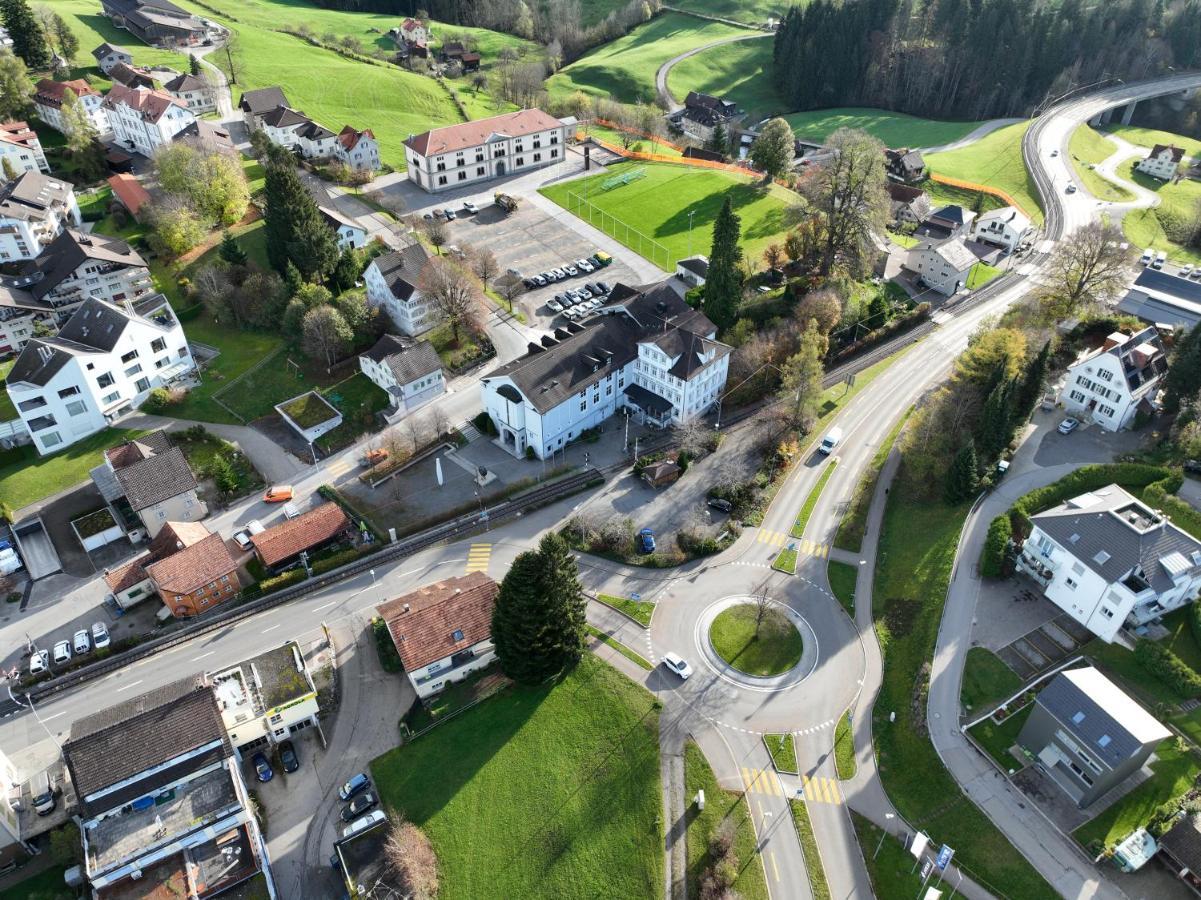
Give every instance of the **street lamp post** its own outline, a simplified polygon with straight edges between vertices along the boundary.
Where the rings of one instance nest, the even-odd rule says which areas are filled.
[[[875,859],[880,851],[885,838],[888,833],[886,826],[882,831],[881,837],[877,847],[873,855],[873,859]],[[885,816],[886,822],[895,818],[895,815],[891,813],[886,813]]]
[[[31,696],[27,691],[25,694],[25,703],[23,703],[13,695],[11,685],[7,685],[7,689],[11,700],[19,706],[27,706],[32,711],[35,718],[58,748],[61,752],[62,746],[53,733],[48,727],[45,722],[40,716],[33,703]]]
[[[692,234],[693,220],[696,210],[689,211],[688,253],[688,257],[692,257]]]

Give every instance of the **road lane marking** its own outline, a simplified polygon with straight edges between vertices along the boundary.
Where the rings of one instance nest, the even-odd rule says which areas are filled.
[[[43,722],[47,722],[66,714],[66,711],[63,711],[47,716],[42,716],[41,718]]]
[[[269,627],[263,630],[262,634],[263,633],[265,634],[278,628],[282,626],[283,623],[279,623]]]
[[[326,472],[331,475],[335,476],[339,476],[348,472],[354,467],[354,462],[346,456],[344,458],[326,467]]]
[[[199,661],[215,654],[216,651],[212,651],[202,654],[192,659],[192,661]]]
[[[772,866],[775,880],[778,884],[781,881],[779,871],[774,854],[774,851],[769,851],[769,856]]]
[[[143,683],[143,680],[138,680],[131,683],[122,686],[116,689],[117,692],[123,692]]]
[[[314,609],[313,612],[318,612],[325,609],[335,605],[339,601],[335,600]]]

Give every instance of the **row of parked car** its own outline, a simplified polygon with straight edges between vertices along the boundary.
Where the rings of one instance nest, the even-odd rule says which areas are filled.
[[[611,256],[603,251],[597,251],[591,257],[583,258],[532,276],[525,276],[518,270],[510,269],[509,274],[521,278],[525,287],[530,290],[579,276],[592,273],[611,264],[613,260]]]
[[[348,825],[342,831],[342,837],[346,838],[382,821],[385,817],[384,811],[376,808],[379,803],[378,793],[373,789],[369,776],[364,773],[357,773],[339,789],[339,798],[345,803],[339,814],[340,820]]]
[[[70,662],[73,657],[88,654],[94,649],[102,649],[110,646],[111,640],[106,624],[99,622],[92,624],[90,634],[87,629],[79,629],[73,636],[73,641],[61,640],[53,644],[53,661],[55,665],[62,665]],[[30,675],[37,676],[50,668],[51,650],[41,650],[33,652],[30,662]]]
[[[291,774],[298,770],[300,763],[293,743],[290,739],[279,743],[279,755],[281,764],[285,773]],[[264,783],[271,781],[275,775],[267,756],[260,750],[252,756],[252,764],[255,770],[256,778],[259,782]]]
[[[553,312],[561,312],[569,319],[577,319],[603,305],[607,296],[611,290],[611,286],[607,282],[599,281],[592,283],[587,283],[579,288],[569,290],[563,293],[557,294],[546,304]]]

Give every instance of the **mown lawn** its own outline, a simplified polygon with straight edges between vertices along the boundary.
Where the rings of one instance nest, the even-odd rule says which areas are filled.
[[[1119,172],[1121,176],[1157,194],[1161,201],[1158,207],[1129,211],[1122,219],[1123,231],[1132,244],[1141,249],[1153,248],[1166,253],[1172,264],[1190,263],[1201,264],[1201,252],[1175,240],[1173,236],[1180,237],[1182,230],[1186,231],[1201,200],[1201,182],[1186,179],[1174,184],[1167,183],[1135,171],[1138,159],[1131,159],[1120,167]]]
[[[856,566],[834,560],[828,562],[827,577],[833,594],[847,612],[849,616],[854,617],[854,600],[858,571]]]
[[[1146,824],[1160,805],[1179,797],[1190,788],[1201,773],[1201,765],[1194,750],[1183,750],[1177,747],[1175,740],[1169,739],[1160,744],[1155,752],[1159,759],[1151,765],[1154,775],[1102,812],[1095,818],[1073,832],[1073,836],[1088,849],[1096,844],[1111,847],[1122,840],[1137,828]]]
[[[777,770],[788,773],[796,773],[798,768],[795,747],[794,737],[791,733],[764,735],[764,740],[770,755]]]
[[[720,45],[682,60],[671,68],[668,77],[668,88],[680,103],[691,90],[712,94],[734,102],[747,113],[747,122],[757,122],[767,117],[788,111],[788,103],[776,88],[771,72],[774,42],[768,34]]]
[[[103,451],[119,443],[143,435],[146,431],[109,428],[81,440],[50,456],[39,457],[31,445],[0,452],[0,502],[9,508],[15,510],[88,480],[90,470],[103,462]]]
[[[714,650],[725,661],[740,671],[757,676],[767,676],[779,674],[790,669],[798,663],[802,654],[803,642],[800,634],[783,612],[773,607],[768,609],[761,623],[756,623],[758,612],[754,603],[742,603],[723,610],[710,625],[709,638]]]
[[[657,897],[662,891],[663,845],[658,744],[658,704],[650,694],[591,656],[585,656],[576,670],[554,685],[512,688],[445,723],[413,743],[386,753],[370,765],[384,805],[403,813],[428,834],[439,857],[441,900],[507,897],[554,898],[584,895],[629,898]]]
[[[65,869],[60,866],[54,866],[36,875],[30,877],[4,890],[0,890],[0,900],[75,900],[77,894],[75,890],[68,888],[64,880]]]
[[[1004,200],[992,194],[955,187],[938,182],[932,179],[926,179],[918,185],[929,195],[933,209],[946,205],[958,205],[982,213],[1005,206]]]
[[[1152,148],[1158,144],[1172,144],[1185,150],[1186,154],[1193,157],[1201,156],[1201,140],[1169,132],[1130,125],[1107,125],[1106,130],[1130,143],[1147,148]]]
[[[1022,138],[1029,126],[1029,121],[1003,127],[990,133],[980,140],[960,149],[927,155],[925,159],[932,172],[1007,191],[1030,217],[1041,224],[1042,213],[1037,200],[1037,190],[1025,167],[1021,151]]]
[[[1134,199],[1133,192],[1102,177],[1089,167],[1100,163],[1117,151],[1117,145],[1102,134],[1095,131],[1086,123],[1079,126],[1071,135],[1069,146],[1073,167],[1079,180],[1091,194],[1099,199],[1120,202],[1126,202]]]
[[[646,601],[637,601],[627,598],[612,595],[600,594],[598,596],[600,601],[613,607],[636,621],[645,627],[649,627],[655,606],[654,602]]]
[[[837,775],[842,780],[848,780],[854,777],[857,767],[854,750],[854,742],[852,724],[850,712],[846,711],[840,718],[835,731],[834,746]]]
[[[0,422],[7,422],[19,416],[4,387],[8,373],[16,362],[15,357],[5,361],[0,361]]]
[[[91,53],[94,48],[105,41],[125,47],[132,54],[135,65],[150,66],[167,66],[183,72],[188,72],[188,57],[182,53],[150,47],[141,42],[127,31],[116,27],[109,19],[101,14],[100,4],[91,0],[48,0],[46,5],[63,17],[79,41],[79,50],[73,62],[78,66],[92,69],[88,74],[104,79]]]
[[[805,801],[801,798],[794,798],[789,801],[790,809],[804,857],[806,872],[814,900],[830,900],[831,896],[820,853]]]
[[[979,125],[979,122],[953,122],[925,119],[900,113],[876,109],[851,107],[792,113],[785,116],[797,137],[804,140],[823,141],[833,132],[843,127],[864,130],[891,148],[940,146],[961,139]]]
[[[860,814],[852,811],[851,815],[876,900],[911,900],[922,895],[923,881],[913,867],[914,859],[896,837],[888,835]]]
[[[776,186],[763,189],[746,177],[722,171],[690,168],[675,164],[620,163],[597,175],[552,185],[541,190],[546,197],[588,221],[588,212],[568,195],[586,196],[593,207],[621,221],[636,233],[628,234],[622,224],[612,228],[612,218],[602,224],[600,214],[595,214],[593,223],[636,252],[640,252],[637,231],[666,248],[666,255],[643,248],[642,255],[661,267],[674,267],[675,261],[692,254],[708,254],[711,247],[713,223],[726,197],[730,197],[736,214],[741,218],[741,244],[746,258],[758,267],[762,251],[771,243],[780,241],[785,233],[784,213],[790,204],[788,192]],[[608,178],[641,167],[646,176],[604,191],[601,186]],[[689,214],[694,214],[689,238]]]
[[[547,80],[546,85],[552,96],[564,96],[578,90],[593,96],[612,99],[625,103],[645,102],[652,103],[655,98],[655,78],[658,68],[667,60],[694,47],[722,38],[746,33],[744,29],[673,13],[664,13],[617,39],[592,50]]]
[[[756,850],[757,843],[748,803],[744,793],[722,790],[698,745],[689,739],[685,747],[685,796],[689,805],[686,810],[687,896],[698,897],[701,878],[710,862],[708,848],[710,838],[722,827],[734,829],[733,852],[738,862],[737,877],[731,887],[742,900],[768,900],[769,895],[762,860]],[[698,812],[693,799],[702,788],[706,797],[705,811]],[[661,886],[645,896],[662,896]],[[615,896],[610,890],[599,892],[605,896]],[[581,896],[578,888],[570,896]]]
[[[966,285],[967,290],[976,290],[983,287],[997,277],[1002,274],[1000,269],[982,262],[978,262],[971,270]]]
[[[791,536],[795,538],[802,538],[808,522],[825,486],[835,470],[838,460],[829,459],[821,475],[806,497],[791,530]]]
[[[961,688],[961,703],[964,709],[970,711],[981,711],[1008,698],[1021,688],[1022,681],[998,656],[983,647],[973,647],[968,650]]]
[[[217,348],[221,353],[207,365],[202,384],[192,390],[181,404],[171,407],[170,414],[178,418],[217,423],[238,424],[238,420],[212,400],[212,396],[257,363],[282,347],[284,342],[281,337],[266,333],[245,331],[217,324],[207,312],[194,320],[184,323],[184,330],[190,341],[197,341]],[[236,389],[223,396],[223,401],[240,412],[243,403],[259,409],[260,399],[248,385],[246,390]],[[271,402],[277,402],[299,393],[305,388],[304,383],[298,382],[295,391]],[[288,377],[290,369],[282,375]]]
[[[652,140],[644,138],[633,132],[629,136],[630,150],[634,149],[635,145],[641,145],[642,151],[662,156],[681,157],[682,152],[658,140]],[[584,130],[589,135],[618,146],[625,146],[622,132],[602,125],[588,124]]]
[[[1006,770],[1019,768],[1020,764],[1008,751],[1015,743],[1022,728],[1033,709],[1033,704],[1029,704],[1017,713],[1011,715],[1000,724],[995,723],[992,719],[986,719],[978,723],[970,729],[970,733],[993,758],[1000,765]]]
[[[364,433],[375,428],[376,414],[389,406],[388,394],[371,381],[361,372],[357,372],[352,376],[320,391],[327,400],[344,415],[342,424],[318,440],[317,444],[328,453],[347,446]]]
[[[939,501],[918,500],[903,471],[891,490],[880,543],[873,600],[876,628],[883,654],[883,683],[872,713],[880,774],[888,795],[911,826],[926,831],[934,841],[953,842],[963,863],[989,884],[1004,885],[1012,897],[1037,898],[1057,896],[1050,886],[960,789],[942,763],[925,733],[918,730],[913,717],[914,697],[922,665],[931,658],[944,605],[957,543],[968,505],[950,507]],[[895,710],[896,722],[888,720]]]

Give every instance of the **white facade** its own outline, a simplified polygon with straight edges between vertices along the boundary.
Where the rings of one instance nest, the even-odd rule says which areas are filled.
[[[390,287],[379,265],[381,257],[371,262],[364,273],[364,279],[368,303],[383,310],[398,329],[407,335],[416,336],[437,325],[438,319],[436,311],[415,286],[406,298],[397,296]],[[413,273],[413,279],[417,279],[417,274]]]
[[[1163,376],[1167,370],[1165,353],[1154,328],[1149,328],[1132,337],[1117,332],[1108,338],[1103,348],[1079,360],[1069,367],[1059,399],[1068,411],[1089,418],[1107,430],[1116,431],[1130,426],[1142,401],[1152,402],[1159,391]]]
[[[38,171],[49,172],[50,168],[39,139],[31,129],[23,128],[12,128],[26,123],[7,123],[0,127],[0,158],[7,158],[16,172]]]
[[[1030,219],[1014,207],[1008,206],[980,214],[971,224],[971,233],[973,239],[1001,246],[1011,252],[1021,243],[1033,234],[1033,228]]]
[[[123,415],[137,408],[154,388],[164,386],[196,367],[183,330],[162,295],[139,304],[144,314],[131,313],[129,309],[94,300],[86,302],[63,328],[64,338],[35,339],[25,346],[8,378],[6,391],[31,434],[40,454],[54,452],[107,427]],[[122,326],[120,335],[110,350],[88,345],[81,342],[102,337],[93,329],[107,329],[108,325]]]
[[[360,370],[375,384],[388,393],[394,412],[404,414],[412,411],[444,393],[446,388],[444,376],[441,369],[421,374],[408,380],[401,380],[387,359],[375,360],[365,353],[359,356]]]
[[[356,171],[374,171],[381,167],[378,143],[370,130],[356,131],[347,125],[338,136],[335,146],[335,156]]]
[[[334,230],[340,250],[361,248],[367,244],[367,230],[357,223],[331,207],[320,207],[320,211],[328,225]]]
[[[12,201],[4,201],[0,190],[0,261],[7,261],[33,258],[39,255],[52,240],[60,234],[65,227],[78,227],[81,223],[81,213],[71,185],[65,182],[54,182],[54,186],[63,188],[61,195],[46,199],[44,206],[37,208]]]
[[[104,105],[104,97],[98,93],[86,93],[78,98],[98,134],[102,136],[111,131],[107,110]],[[61,102],[55,102],[51,99],[45,98],[35,92],[34,105],[39,118],[49,126],[60,132],[65,132],[61,111]]]
[[[1156,145],[1147,157],[1142,160],[1137,164],[1136,169],[1140,172],[1165,181],[1170,180],[1176,175],[1180,163],[1183,158],[1183,150],[1172,146]]]
[[[133,61],[132,55],[122,48],[111,45],[105,44],[97,48],[93,53],[99,67],[106,76],[119,62],[132,67]]]
[[[147,157],[153,156],[157,149],[170,143],[176,135],[195,121],[197,117],[193,112],[178,104],[175,98],[165,92],[145,89],[132,90],[114,86],[104,102],[115,142],[125,149],[133,150]]]
[[[335,157],[339,147],[337,135],[318,123],[287,107],[279,107],[259,118],[261,129],[272,143],[298,153],[306,159],[321,159]]]
[[[957,238],[938,245],[922,244],[909,250],[905,266],[909,270],[918,274],[922,282],[931,289],[946,296],[952,296],[966,286],[971,270],[978,260]]]
[[[181,102],[193,113],[198,116],[216,110],[215,92],[207,87],[167,91],[174,97]]]
[[[266,744],[279,744],[297,731],[317,725],[319,709],[317,692],[298,645],[293,641],[280,647],[209,676],[231,744],[240,755]],[[268,706],[268,696],[276,702]]]
[[[439,692],[452,683],[463,680],[471,673],[489,665],[495,660],[495,648],[490,637],[466,648],[474,656],[468,662],[455,664],[451,655],[407,673],[418,697],[425,698]]]
[[[523,110],[516,113],[438,129],[410,139],[405,143],[409,178],[422,189],[434,193],[473,185],[496,178],[521,173],[562,161],[567,138],[566,126],[538,110]]]

